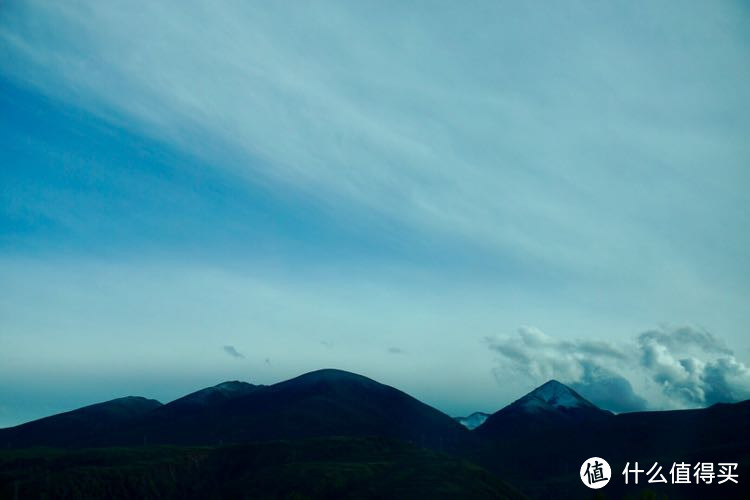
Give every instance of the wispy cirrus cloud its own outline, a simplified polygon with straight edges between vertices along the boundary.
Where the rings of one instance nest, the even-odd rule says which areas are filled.
[[[520,5],[490,3],[472,8],[392,5],[381,13],[358,4],[331,2],[302,3],[291,10],[282,4],[215,2],[190,4],[166,2],[119,6],[86,0],[76,5],[38,2],[5,5],[0,33],[5,49],[0,68],[5,75],[141,132],[170,142],[242,177],[302,191],[326,204],[348,206],[396,218],[424,231],[447,234],[506,258],[577,274],[616,275],[622,280],[665,271],[658,262],[668,258],[683,270],[704,257],[692,245],[713,230],[713,219],[731,203],[748,152],[738,140],[747,123],[748,91],[722,92],[729,85],[736,91],[750,75],[737,71],[749,48],[717,26],[738,14],[730,5],[693,4],[706,22],[687,26],[686,14],[671,12],[668,17],[654,4],[646,16],[618,5],[583,4],[559,9],[532,9]],[[671,204],[682,205],[693,231],[664,231],[676,223]],[[700,210],[690,209],[697,188],[712,191]],[[659,23],[671,37],[641,25],[643,18]],[[701,166],[709,159],[714,166],[708,184]],[[736,223],[748,219],[740,204],[736,206]],[[723,236],[745,245],[741,232]],[[731,252],[718,256],[724,264],[736,258]],[[669,205],[660,194],[671,185]],[[722,76],[728,73],[737,75],[734,84]],[[700,83],[686,87],[686,78]]]

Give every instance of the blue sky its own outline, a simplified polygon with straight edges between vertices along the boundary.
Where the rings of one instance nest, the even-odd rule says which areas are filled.
[[[63,4],[8,1],[0,11],[0,426],[132,393],[166,400],[230,378],[266,384],[326,365],[356,371],[398,387],[452,414],[495,410],[551,377],[558,378],[615,410],[696,406],[750,397],[749,283],[750,79],[750,12],[742,2],[695,2],[678,10],[669,2],[553,2],[541,7],[508,2],[428,3],[311,2],[307,3],[169,2],[118,5],[88,0]]]

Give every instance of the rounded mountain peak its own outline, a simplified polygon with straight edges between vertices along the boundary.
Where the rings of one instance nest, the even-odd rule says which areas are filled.
[[[345,382],[349,381],[362,382],[369,382],[378,383],[373,380],[361,375],[343,370],[331,368],[326,368],[305,373],[287,381],[288,382],[292,382],[303,383],[308,382],[312,383],[325,381],[326,382]]]

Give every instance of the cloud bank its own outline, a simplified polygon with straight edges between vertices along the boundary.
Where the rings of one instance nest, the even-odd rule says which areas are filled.
[[[734,402],[750,398],[750,368],[736,359],[733,352],[711,333],[701,329],[685,326],[676,328],[667,327],[643,332],[630,342],[617,342],[582,340],[558,340],[533,327],[522,327],[513,335],[486,339],[488,347],[498,355],[498,366],[494,369],[498,380],[507,381],[509,376],[518,377],[537,384],[555,378],[567,383],[598,405],[616,412],[635,411],[650,408],[670,408],[701,407],[720,402]]]

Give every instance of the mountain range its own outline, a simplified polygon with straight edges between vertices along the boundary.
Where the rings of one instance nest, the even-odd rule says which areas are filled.
[[[432,449],[454,449],[466,441],[469,432],[452,418],[401,391],[363,376],[339,370],[327,369],[308,373],[274,385],[260,386],[235,381],[200,390],[164,405],[156,401],[135,397],[121,398],[38,420],[7,429],[0,429],[0,447],[52,446],[63,447],[128,446],[146,444],[213,445],[277,439],[288,439],[327,436],[375,436],[399,439]]]
[[[368,447],[384,450],[398,449],[396,461],[417,460],[427,470],[440,470],[453,456],[468,483],[450,486],[458,489],[476,486],[477,477],[492,477],[490,490],[505,498],[519,495],[515,488],[532,497],[585,496],[594,491],[585,489],[577,474],[581,463],[591,456],[606,457],[618,477],[627,462],[652,463],[659,460],[668,466],[677,461],[739,462],[741,475],[750,463],[750,401],[715,405],[705,409],[614,414],[598,407],[567,386],[553,379],[493,414],[476,413],[468,417],[454,419],[399,390],[363,376],[327,368],[268,386],[231,381],[197,391],[166,404],[140,397],[124,397],[0,430],[0,496],[25,475],[18,456],[29,457],[31,447],[55,448],[60,470],[75,470],[60,477],[61,484],[75,485],[81,468],[91,471],[85,447],[108,451],[109,466],[132,465],[135,455],[149,454],[155,445],[171,446],[167,461],[173,477],[190,477],[187,456],[201,456],[206,464],[220,463],[243,471],[241,463],[256,463],[255,467],[275,465],[274,474],[302,474],[301,485],[310,478],[301,472],[311,465],[287,457],[309,456],[317,464],[324,458],[336,464],[332,480],[336,485],[360,470]],[[652,489],[678,498],[706,495],[705,488],[681,489],[672,486],[648,485]],[[748,490],[741,485],[722,485],[722,497],[744,497]],[[606,491],[617,494],[631,493],[617,477]],[[429,486],[433,498],[441,498],[442,479]],[[175,484],[167,480],[163,496],[178,495]],[[398,490],[408,483],[389,477],[386,482]],[[248,489],[258,487],[252,473],[245,471]],[[385,492],[360,485],[377,497]],[[33,497],[38,492],[33,479],[28,479]],[[123,458],[121,449],[134,450]],[[366,461],[368,471],[376,466]],[[205,465],[218,474],[219,468]]]

